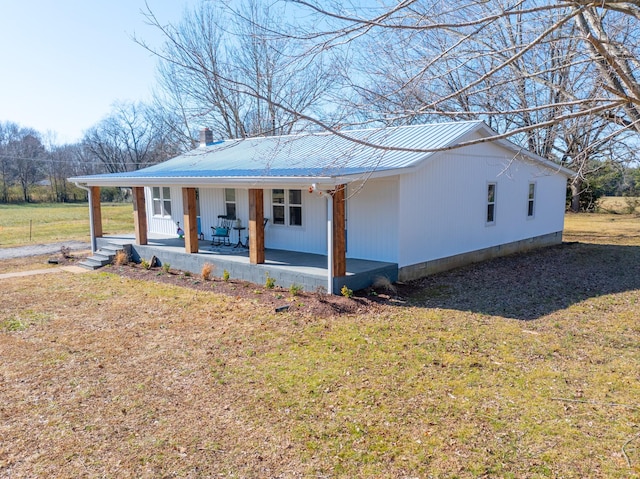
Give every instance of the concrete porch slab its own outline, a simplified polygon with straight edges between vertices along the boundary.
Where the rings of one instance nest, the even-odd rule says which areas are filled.
[[[213,276],[222,276],[224,270],[229,272],[231,278],[239,279],[263,285],[268,275],[276,280],[276,286],[288,288],[293,284],[299,285],[306,291],[312,292],[328,286],[327,263],[327,256],[315,254],[271,249],[265,249],[265,264],[250,265],[248,249],[231,246],[213,246],[210,241],[200,241],[198,253],[185,253],[184,240],[177,238],[149,237],[147,245],[135,245],[133,236],[110,236],[97,239],[99,247],[109,244],[130,245],[133,260],[150,259],[153,255],[159,260],[160,264],[169,263],[172,268],[188,271],[194,274],[199,274],[206,263],[210,263],[215,267]],[[354,291],[366,288],[374,283],[378,277],[384,277],[394,283],[398,278],[398,265],[393,263],[347,258],[347,275],[333,279],[333,292],[340,295],[340,289],[345,285]]]

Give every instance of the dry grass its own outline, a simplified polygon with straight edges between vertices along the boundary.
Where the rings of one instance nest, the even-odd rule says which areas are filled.
[[[434,278],[416,297],[399,306],[383,306],[374,314],[318,318],[287,313],[276,314],[256,302],[102,273],[24,278],[1,282],[3,300],[0,318],[0,477],[338,477],[404,477],[619,478],[640,477],[640,278],[640,252],[632,234],[610,230],[615,246],[573,245],[477,266]],[[551,296],[536,299],[547,306],[531,322],[511,318],[519,311],[512,303],[533,291]],[[589,271],[567,289],[552,268],[562,272]],[[590,235],[591,225],[568,230],[567,236]],[[521,280],[500,284],[496,278],[509,274]],[[625,223],[609,222],[611,228]]]
[[[638,214],[640,211],[640,197],[602,197],[598,202],[598,210],[603,213],[624,214]]]
[[[578,241],[582,243],[608,244],[640,246],[640,217],[635,215],[617,215],[597,213],[582,213],[578,214],[567,214],[565,217],[565,232],[563,236],[563,241]]]
[[[42,255],[38,256],[19,258],[14,258],[0,261],[0,274],[11,273],[21,271],[25,271],[57,267],[58,265],[47,263],[48,259],[52,257],[52,255]]]
[[[214,271],[214,265],[213,265],[209,263],[205,263],[202,268],[201,273],[202,279],[206,281],[208,281],[211,279],[213,271]]]
[[[123,250],[119,250],[118,252],[117,250],[114,260],[114,264],[117,266],[123,266],[128,264],[130,260],[128,255],[127,252]]]
[[[62,264],[68,265],[73,264],[90,254],[90,250],[81,250],[68,253],[67,259],[60,253],[41,255],[0,260],[0,274],[45,269],[58,267]],[[58,260],[60,264],[54,264],[47,262],[51,259]]]

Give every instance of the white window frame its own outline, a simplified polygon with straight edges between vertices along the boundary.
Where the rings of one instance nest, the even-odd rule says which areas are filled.
[[[272,215],[271,224],[276,226],[301,228],[304,224],[304,208],[302,190],[300,189],[295,189],[273,188],[271,191],[271,209]],[[296,216],[291,214],[292,208],[299,208],[300,214],[300,224],[292,224],[291,221]],[[275,211],[276,207],[284,209],[284,214],[283,223],[279,223]],[[274,194],[276,191],[283,192],[283,202],[276,203],[274,200]],[[295,203],[291,201],[291,192],[298,191],[300,198],[300,203]]]
[[[531,182],[528,184],[527,211],[527,218],[531,219],[535,217],[535,202],[536,192],[537,186],[535,182]]]
[[[485,190],[486,192],[486,198],[485,219],[486,225],[494,225],[496,222],[497,196],[497,182],[488,182]],[[490,194],[493,187],[493,195]]]
[[[225,214],[228,219],[237,219],[237,193],[236,189],[232,188],[224,188],[223,193],[224,197],[225,209]],[[233,200],[227,200],[227,192],[233,192]],[[229,205],[233,205],[234,214],[232,215],[229,214]]]
[[[155,186],[151,188],[153,215],[154,217],[163,218],[171,218],[172,209],[171,198],[171,188],[167,186]]]

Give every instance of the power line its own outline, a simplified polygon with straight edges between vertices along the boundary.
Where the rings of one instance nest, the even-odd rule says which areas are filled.
[[[88,163],[93,164],[104,164],[99,160],[71,160],[65,159],[41,158],[29,158],[16,156],[6,155],[0,155],[0,160],[25,161],[32,161],[54,163],[67,163],[76,162],[86,164]]]

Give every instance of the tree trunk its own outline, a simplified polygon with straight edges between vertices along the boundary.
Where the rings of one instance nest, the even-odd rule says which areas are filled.
[[[578,177],[575,177],[570,186],[571,192],[571,211],[578,214],[581,210],[580,205],[580,193],[582,189],[582,179]]]

